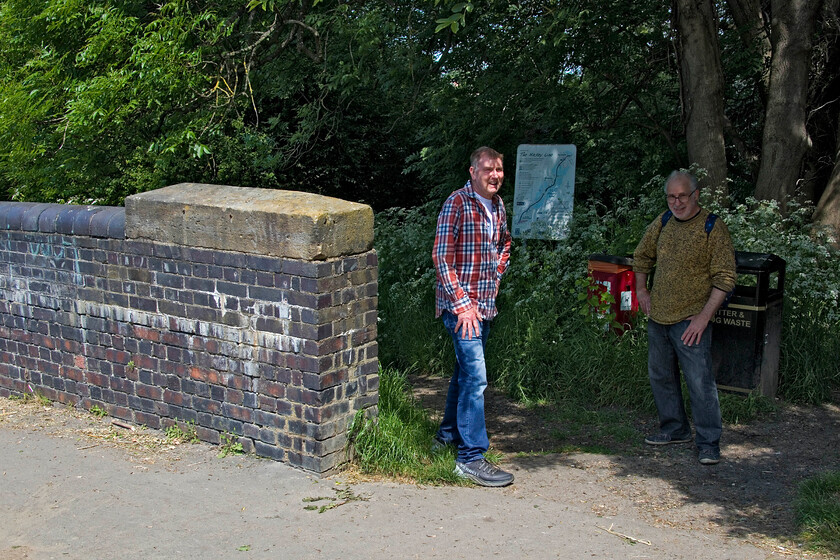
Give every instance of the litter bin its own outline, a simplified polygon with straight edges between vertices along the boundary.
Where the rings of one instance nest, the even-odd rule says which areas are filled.
[[[610,293],[616,302],[611,305],[611,310],[616,316],[615,321],[621,325],[622,329],[615,329],[616,334],[620,334],[630,326],[632,318],[638,310],[638,303],[635,290],[635,275],[632,269],[633,263],[632,257],[624,257],[601,254],[591,254],[588,260],[588,271],[590,276],[597,285],[603,286],[603,290]]]
[[[735,251],[738,282],[728,304],[720,308],[713,319],[712,360],[718,388],[727,391],[739,393],[757,392],[768,397],[774,398],[778,387],[783,295],[786,262],[774,254]]]

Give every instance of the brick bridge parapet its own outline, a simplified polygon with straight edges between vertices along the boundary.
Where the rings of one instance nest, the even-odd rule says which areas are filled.
[[[51,400],[88,409],[95,405],[114,417],[158,429],[185,423],[195,426],[199,439],[214,443],[234,436],[245,450],[320,474],[328,474],[346,460],[347,430],[358,411],[374,411],[378,401],[377,320],[377,258],[373,248],[373,212],[368,206],[306,193],[185,183],[128,197],[125,208],[31,203],[0,202],[0,397],[38,391]]]

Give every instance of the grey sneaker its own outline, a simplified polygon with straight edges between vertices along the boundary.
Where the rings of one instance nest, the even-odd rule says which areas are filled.
[[[663,433],[659,433],[653,435],[647,436],[644,441],[647,445],[662,445],[686,443],[691,442],[691,436],[678,437]]]
[[[699,451],[698,459],[701,464],[706,465],[712,465],[716,464],[720,462],[720,455],[719,451],[712,449],[704,449]]]
[[[508,485],[512,483],[514,479],[513,475],[496,467],[483,458],[466,463],[455,462],[455,474],[463,478],[467,478],[480,485],[491,487],[499,487]]]

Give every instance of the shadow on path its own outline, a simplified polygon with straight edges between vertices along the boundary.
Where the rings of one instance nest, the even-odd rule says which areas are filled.
[[[558,467],[591,471],[606,490],[592,502],[592,511],[608,515],[628,499],[651,523],[688,529],[710,530],[729,536],[756,539],[767,537],[783,541],[796,539],[796,532],[793,505],[798,485],[807,478],[827,471],[840,469],[840,407],[834,404],[811,407],[783,406],[771,418],[744,425],[725,425],[722,441],[722,462],[714,466],[699,465],[693,444],[653,447],[642,444],[643,434],[656,429],[656,418],[631,419],[629,428],[638,434],[629,442],[613,441],[606,445],[617,452],[609,455],[557,452],[563,449],[586,449],[604,442],[591,440],[592,433],[565,424],[555,410],[558,405],[527,407],[513,401],[491,387],[486,391],[486,418],[492,448],[505,454],[505,465],[524,471],[554,469],[557,476],[569,476]],[[434,418],[442,414],[448,379],[432,376],[412,376],[409,380],[416,396]],[[587,493],[593,490],[572,488],[563,491]]]

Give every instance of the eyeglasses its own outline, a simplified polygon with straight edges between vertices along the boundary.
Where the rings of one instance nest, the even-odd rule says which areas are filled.
[[[678,195],[667,195],[666,197],[669,204],[674,203],[678,201],[681,203],[685,203],[689,198],[697,189],[693,189],[690,193],[682,193]]]

